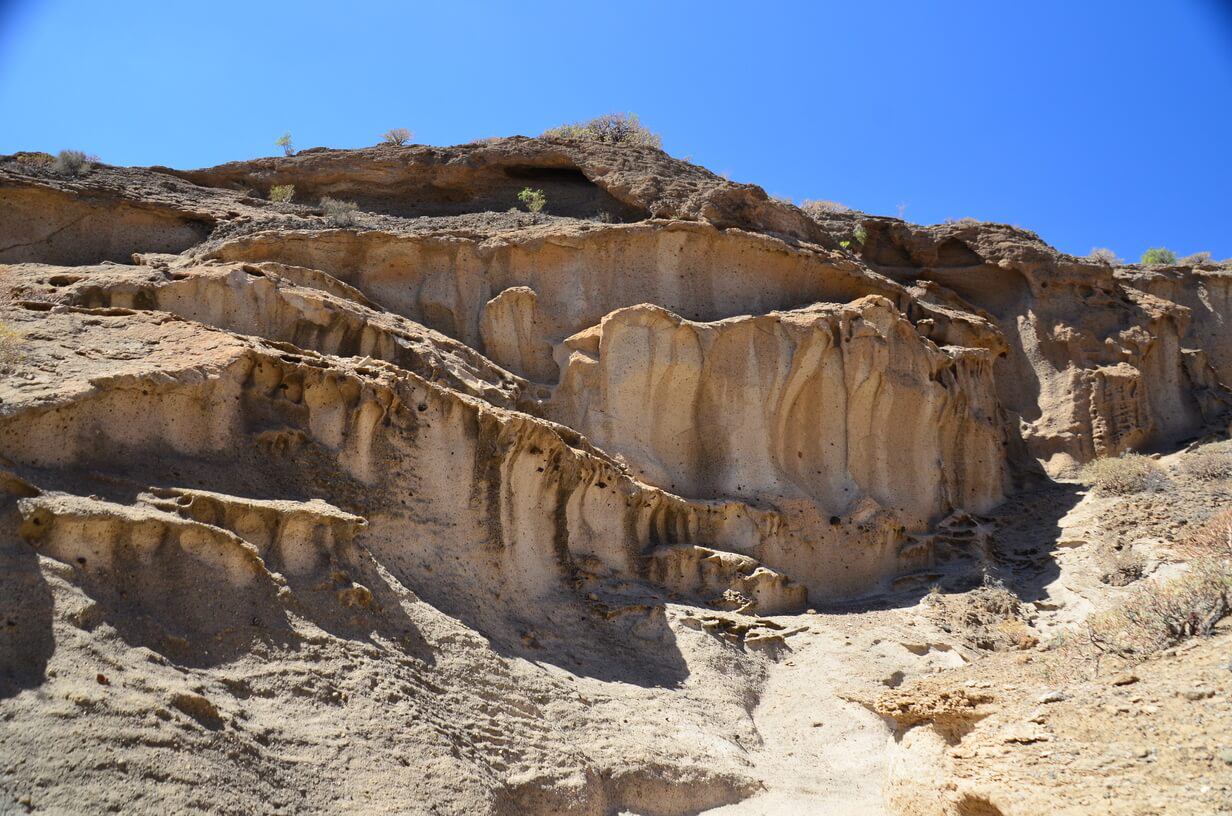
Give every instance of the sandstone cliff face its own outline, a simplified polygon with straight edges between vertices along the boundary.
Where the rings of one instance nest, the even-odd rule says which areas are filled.
[[[759,739],[748,717],[763,658],[784,646],[784,625],[758,618],[874,596],[949,559],[985,561],[979,518],[1028,480],[1107,454],[1173,444],[1225,425],[1232,354],[1227,341],[1227,269],[1112,271],[1057,254],[1028,232],[994,225],[921,227],[870,217],[855,248],[854,216],[823,221],[657,151],[520,138],[452,148],[322,150],[195,171],[103,167],[73,181],[0,160],[0,318],[12,338],[0,352],[0,555],[12,566],[5,586],[32,618],[0,653],[0,699],[44,685],[59,642],[151,663],[201,672],[200,690],[177,690],[174,707],[209,735],[244,717],[205,700],[207,684],[288,706],[407,700],[400,723],[431,764],[449,770],[383,799],[380,807],[498,813],[693,813],[739,800],[757,789],[745,751]],[[242,682],[233,673],[285,662],[299,649],[357,670],[346,689],[313,686],[307,667]],[[339,230],[307,204],[272,205],[256,196],[287,182],[307,201],[326,194],[360,202],[359,226]],[[544,187],[551,216],[504,213],[522,186]],[[598,736],[628,727],[650,747],[636,756]],[[373,775],[397,770],[397,756],[372,749]],[[635,703],[676,731],[625,718]],[[322,787],[287,806],[334,804]],[[478,674],[498,690],[477,692],[466,680]],[[617,685],[634,703],[611,704]]]

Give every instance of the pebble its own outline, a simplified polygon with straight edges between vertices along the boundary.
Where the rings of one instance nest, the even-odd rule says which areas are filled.
[[[1037,701],[1040,704],[1047,704],[1064,701],[1068,696],[1062,691],[1058,690],[1052,690],[1040,696]]]
[[[1123,672],[1113,677],[1110,682],[1112,686],[1123,686],[1130,685],[1139,681],[1139,677],[1134,674],[1129,672]]]
[[[1226,765],[1232,766],[1232,748],[1227,748],[1218,752],[1217,756]]]

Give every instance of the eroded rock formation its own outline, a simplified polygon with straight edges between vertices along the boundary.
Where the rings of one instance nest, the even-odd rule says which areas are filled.
[[[0,160],[0,318],[9,330],[0,386],[0,531],[22,633],[0,652],[4,698],[45,684],[56,638],[199,671],[238,696],[403,702],[414,745],[449,772],[386,795],[378,809],[428,802],[423,812],[688,813],[737,801],[759,788],[744,753],[759,740],[747,717],[761,665],[750,654],[782,647],[781,624],[722,616],[784,615],[879,594],[944,559],[987,559],[977,518],[1024,484],[1103,455],[1176,444],[1227,424],[1229,269],[1115,270],[1058,254],[1029,232],[997,225],[924,226],[848,214],[822,220],[655,150],[516,138],[451,148],[319,150],[195,171],[101,167],[77,179]],[[223,669],[260,666],[309,646],[356,671],[356,684],[323,689],[298,670],[243,681]],[[168,699],[206,733],[243,727],[242,707],[211,703],[205,681]],[[294,184],[299,202],[332,195],[360,203],[359,226],[338,229],[310,205],[262,200],[273,184]],[[652,746],[640,757],[581,731],[632,727]],[[524,185],[546,190],[549,215],[504,213]],[[632,726],[608,696],[618,682],[655,720]],[[373,749],[374,775],[396,768],[397,752]],[[315,788],[287,806],[340,804]],[[87,796],[106,800],[105,773]],[[477,673],[493,692],[465,685]]]

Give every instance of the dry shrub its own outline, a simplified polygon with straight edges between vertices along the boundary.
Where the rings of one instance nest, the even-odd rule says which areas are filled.
[[[1029,626],[1026,611],[1019,597],[998,581],[988,580],[984,585],[968,592],[951,595],[931,592],[923,599],[929,615],[942,630],[960,636],[970,645],[976,648],[994,650],[1029,648],[1038,642],[1033,629]]]
[[[62,150],[51,164],[51,170],[57,174],[76,177],[83,175],[91,170],[98,159],[81,151],[73,150]]]
[[[1113,654],[1126,659],[1142,659],[1194,636],[1209,636],[1218,622],[1229,614],[1232,595],[1232,559],[1211,557],[1193,561],[1185,574],[1164,583],[1154,582],[1139,588],[1120,605],[1087,621],[1088,643],[1101,653]]]
[[[1155,460],[1138,454],[1128,453],[1120,457],[1097,459],[1084,466],[1080,472],[1081,481],[1101,493],[1113,495],[1127,495],[1157,488],[1163,483],[1163,472]]]
[[[295,190],[294,185],[287,184],[287,185],[272,185],[269,192],[269,200],[276,203],[286,203],[292,200]]]
[[[323,197],[319,203],[325,216],[330,224],[337,227],[353,226],[358,222],[357,203],[334,199],[330,197]]]
[[[400,146],[404,145],[413,137],[413,133],[409,130],[405,128],[394,128],[385,132],[382,137],[382,143],[386,145],[395,146]]]
[[[817,219],[830,215],[843,214],[852,212],[851,208],[836,201],[822,200],[805,200],[800,204],[800,209],[804,211],[810,217]]]
[[[1182,257],[1176,263],[1181,266],[1195,266],[1212,262],[1212,253],[1208,251],[1202,251]]]
[[[1197,561],[1207,559],[1232,562],[1232,507],[1218,512],[1196,529],[1191,532],[1177,544],[1177,550],[1190,559]]]
[[[1225,442],[1205,446],[1185,456],[1180,463],[1181,469],[1187,474],[1198,479],[1210,481],[1232,477],[1232,446]]]
[[[1122,261],[1111,249],[1105,248],[1093,248],[1087,258],[1097,263],[1113,266],[1120,265]]]
[[[636,114],[613,113],[601,116],[586,122],[567,124],[544,131],[542,137],[589,141],[610,144],[662,148],[662,141],[660,136],[641,125]]]

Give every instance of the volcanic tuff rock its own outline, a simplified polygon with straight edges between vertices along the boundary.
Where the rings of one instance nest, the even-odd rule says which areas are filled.
[[[749,717],[766,670],[796,631],[767,617],[874,596],[952,560],[981,570],[990,556],[978,520],[1015,490],[1099,456],[1174,444],[1226,426],[1231,366],[1229,268],[1115,269],[1059,254],[1026,230],[991,224],[920,225],[850,213],[815,221],[796,208],[653,149],[516,138],[448,148],[317,149],[196,171],[102,167],[70,180],[20,160],[0,161],[0,319],[12,332],[0,357],[0,528],[9,631],[0,645],[0,701],[41,719],[35,731],[0,722],[0,735],[35,758],[1,767],[8,779],[42,779],[23,807],[248,809],[267,800],[289,809],[676,814],[737,803],[768,783],[747,754],[762,740]],[[140,747],[130,758],[161,785],[117,787],[107,767],[67,780],[64,769],[121,732],[159,733],[228,780],[214,793],[192,792],[197,768]],[[69,684],[67,710],[92,712],[99,724],[83,738],[34,696],[55,677]],[[330,750],[349,736],[321,706],[351,706],[367,724],[359,759]],[[327,195],[359,203],[358,225],[339,229],[311,202]],[[310,776],[282,753],[298,741],[334,757]],[[526,185],[546,191],[546,215],[506,212]],[[60,653],[109,668],[96,673],[53,664]],[[277,184],[295,185],[292,204],[262,198]],[[260,760],[236,776],[235,751]],[[133,660],[154,668],[121,682]],[[413,763],[392,746],[415,745]],[[376,781],[413,777],[391,790]]]

